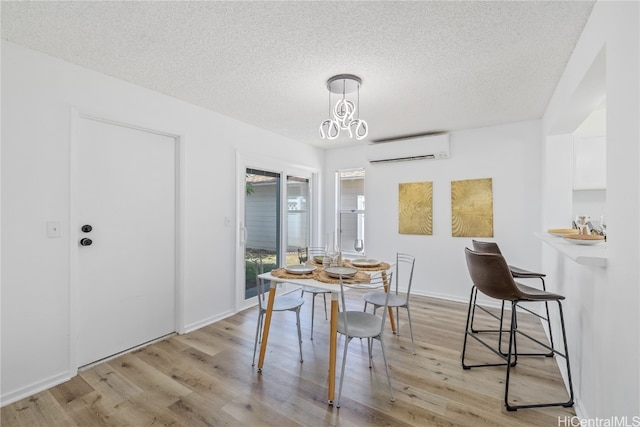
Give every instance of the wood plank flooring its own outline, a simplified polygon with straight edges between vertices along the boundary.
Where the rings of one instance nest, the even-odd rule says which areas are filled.
[[[309,341],[311,298],[308,293],[302,311],[304,362],[300,364],[294,313],[274,313],[263,373],[251,366],[257,314],[255,307],[188,334],[172,337],[82,371],[70,381],[0,409],[2,427],[24,426],[313,426],[558,426],[558,419],[576,415],[573,408],[522,409],[515,412],[505,411],[503,403],[505,372],[503,367],[463,370],[460,361],[467,305],[419,296],[412,296],[412,313],[417,355],[412,355],[406,311],[400,310],[400,337],[387,332],[385,339],[395,402],[390,401],[379,344],[375,341],[373,369],[368,369],[366,341],[353,340],[349,347],[341,407],[335,408],[327,404],[328,328],[321,303],[316,305],[314,339]],[[522,358],[513,370],[512,395],[522,401],[554,399],[566,401],[566,393],[555,360],[544,358]],[[474,341],[467,347],[471,362],[495,361],[495,357]],[[532,335],[545,339],[538,319],[523,315],[519,319],[520,328],[536,331]],[[361,295],[351,291],[346,297],[349,309],[362,309]],[[341,339],[338,348],[338,384],[343,344]],[[518,341],[519,351],[527,351],[525,343]]]

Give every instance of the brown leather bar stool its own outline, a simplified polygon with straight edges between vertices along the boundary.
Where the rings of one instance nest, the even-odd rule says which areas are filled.
[[[540,279],[542,284],[542,290],[546,292],[546,286],[544,278],[547,274],[535,272],[510,265],[508,265],[510,272],[514,278],[531,279]],[[487,332],[496,332],[493,330],[480,330],[474,329],[473,324],[475,316],[475,311],[476,307],[482,310],[486,313],[500,321],[500,333],[505,332],[502,328],[503,323],[504,305],[504,300],[502,303],[501,314],[499,318],[481,306],[476,305],[477,289],[474,298],[474,302],[471,320],[471,330],[476,333]],[[477,252],[492,253],[502,255],[501,251],[497,243],[491,242],[472,240],[473,250]],[[525,307],[520,308],[538,317],[547,322],[551,346],[554,347],[552,330],[550,320],[548,303],[545,302],[546,317],[540,315],[532,311]],[[549,357],[554,356],[552,351],[543,355]],[[539,355],[537,354],[520,354],[523,355]],[[500,340],[500,351],[504,354],[502,350]]]
[[[469,369],[476,367],[499,366],[506,366],[506,373],[504,402],[507,410],[514,411],[520,408],[529,408],[553,406],[571,407],[574,403],[574,397],[563,312],[561,302],[564,296],[541,290],[515,282],[506,261],[502,255],[498,254],[475,252],[465,247],[466,262],[473,284],[468,310],[462,355],[462,368]],[[509,404],[509,389],[511,368],[517,364],[518,357],[524,355],[517,352],[516,335],[522,335],[555,354],[565,359],[569,385],[569,399],[564,402],[536,403],[513,405]],[[475,300],[474,295],[477,291],[496,299],[511,302],[511,320],[509,332],[509,342],[508,351],[506,355],[483,340],[478,334],[471,331],[470,326],[472,308]],[[559,310],[564,348],[563,353],[519,330],[517,324],[517,309],[521,302],[553,302],[557,302]],[[467,365],[465,359],[468,337],[472,337],[506,362],[502,363]]]

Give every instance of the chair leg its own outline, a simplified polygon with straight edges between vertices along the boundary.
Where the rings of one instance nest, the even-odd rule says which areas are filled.
[[[548,302],[545,302],[546,318],[548,326],[550,345],[551,348],[555,348],[553,340],[553,333],[552,333],[550,317],[549,311]],[[543,291],[546,291],[546,287],[545,282],[543,277],[540,277],[541,282],[542,280],[542,285]],[[552,352],[551,352],[546,355],[548,357],[552,357],[554,353]]]
[[[312,293],[312,304],[311,323],[311,331],[310,340],[313,340],[314,319],[315,315],[315,298],[317,294],[316,293]]]
[[[549,303],[546,301],[544,302],[545,308],[546,317],[535,312],[523,306],[518,306],[523,310],[536,316],[547,323],[549,334],[549,338],[550,346],[551,350],[547,353],[525,353],[520,355],[527,356],[538,356],[553,357],[555,353],[554,353],[553,349],[555,349],[553,338],[549,308]],[[546,292],[546,287],[545,282],[543,277],[539,277],[542,283],[542,290]],[[501,352],[506,355],[506,353],[502,352],[501,347],[500,349]]]
[[[396,327],[396,331],[393,333],[398,336],[400,335],[399,330],[400,325],[399,318],[399,308],[400,307],[396,306],[396,318],[397,322]]]
[[[324,306],[325,316],[325,320],[328,320],[327,311],[327,310],[326,293],[323,293]]]
[[[299,340],[300,360],[301,364],[303,362],[302,349],[302,336],[301,332],[300,311],[300,307],[299,307],[295,310],[296,314],[296,318],[298,335]]]
[[[366,312],[368,304],[368,302],[366,301],[364,301],[364,305],[363,312]]]
[[[499,331],[498,346],[498,350],[502,355],[506,355],[506,354],[502,349],[502,336],[504,329],[503,330],[504,322],[504,317],[505,301],[503,300],[501,304],[501,310],[499,322]]]
[[[470,304],[472,304],[471,314],[470,327],[470,331],[475,332],[476,332],[473,327],[473,323],[475,315],[476,302],[477,294],[477,289],[474,285],[472,288],[471,295],[471,299]]]
[[[385,368],[389,389],[389,390],[391,397],[391,401],[393,402],[395,401],[395,397],[394,397],[391,383],[390,378],[387,359],[386,356],[385,347],[381,336],[379,339],[381,346]]]
[[[485,332],[499,332],[498,345],[498,352],[506,357],[506,353],[502,349],[502,338],[504,319],[504,306],[505,302],[502,300],[501,307],[501,311],[500,316],[493,314],[483,307],[477,305],[477,288],[472,287],[472,304],[470,326],[470,332],[475,334]],[[476,306],[492,317],[499,321],[499,330],[484,330],[474,329],[473,322],[474,324]]]
[[[512,330],[514,331],[513,336],[513,352],[514,360],[511,366],[515,366],[517,363],[518,359],[517,340],[517,336],[516,332],[518,328],[517,321],[517,313],[513,313],[513,320],[514,324],[511,329]],[[517,303],[515,303],[514,310],[518,309],[517,308]]]
[[[511,324],[509,336],[509,342],[507,358],[507,364],[505,386],[505,396],[504,400],[507,411],[513,411],[517,410],[517,408],[510,406],[508,402],[509,383],[510,377],[511,361],[511,357],[513,352],[515,331],[516,331],[516,313],[517,305],[515,301],[512,302]]]
[[[415,345],[412,327],[412,323],[410,314],[410,310],[408,300],[405,307],[406,307],[408,318],[409,325],[410,331],[410,335],[412,343],[412,354],[415,355],[416,355]]]
[[[338,394],[338,398],[336,403],[335,406],[339,408],[340,406],[341,396],[343,384],[345,370],[346,362],[347,355],[348,345],[351,339],[351,337],[349,337],[345,336],[344,350],[343,355],[342,365],[340,377],[340,381]]]
[[[467,319],[466,321],[464,337],[463,344],[463,348],[461,357],[461,361],[463,369],[470,369],[470,367],[465,364],[465,359],[467,340],[468,335],[473,332],[470,328],[472,320],[472,308],[474,308],[475,300],[476,288],[474,285],[471,290],[470,299],[468,307]]]
[[[462,367],[466,370],[477,367],[490,367],[505,366],[505,363],[489,363],[470,365],[465,364],[466,346],[468,337],[471,337],[497,356],[506,361],[507,355],[499,351],[499,348],[495,348],[481,339],[478,334],[480,332],[499,332],[496,330],[472,330],[471,325],[475,303],[475,299],[477,295],[477,290],[474,285],[471,290],[466,322],[462,353],[461,358]],[[493,316],[497,319],[500,320],[499,316]],[[500,332],[502,329],[502,322],[500,326]]]
[[[512,302],[512,325],[510,335],[509,350],[507,358],[507,371],[505,385],[505,406],[508,411],[515,411],[522,408],[533,408],[557,406],[570,407],[574,405],[574,394],[570,366],[564,318],[561,301],[557,299],[561,324],[564,348],[564,354],[552,349],[552,354],[557,354],[565,358],[569,388],[569,399],[565,402],[538,403],[532,404],[514,405],[510,405],[508,397],[510,376],[511,359],[512,353],[517,359],[517,350],[515,346],[515,337],[517,330],[517,315],[516,317],[517,302]]]
[[[255,359],[260,330],[261,330],[262,318],[262,313],[259,313],[259,316],[257,324],[256,333],[254,344],[254,350],[253,355],[252,366],[255,366]]]
[[[564,356],[566,364],[567,373],[569,385],[569,390],[570,396],[569,400],[562,405],[564,407],[569,407],[573,406],[574,402],[574,394],[572,380],[569,358],[568,348],[566,334],[564,318],[563,312],[562,305],[560,300],[557,300],[558,305],[562,331],[564,348]]]

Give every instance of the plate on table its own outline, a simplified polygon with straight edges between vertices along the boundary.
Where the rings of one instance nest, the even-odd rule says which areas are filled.
[[[548,230],[548,233],[558,237],[563,237],[564,235],[571,234],[578,234],[579,230],[578,229],[568,228],[553,228]]]
[[[330,277],[336,278],[340,278],[340,276],[344,277],[349,278],[353,277],[357,272],[357,270],[353,268],[347,267],[329,267],[324,270]]]
[[[319,264],[323,264],[324,256],[313,256],[313,260],[314,262]]]
[[[316,268],[315,266],[305,265],[289,265],[285,267],[286,271],[292,274],[307,274],[313,272]]]
[[[565,234],[563,237],[565,241],[573,244],[582,245],[593,245],[598,244],[604,242],[604,236],[596,235],[569,234]]]
[[[369,259],[364,258],[360,259],[357,259],[351,260],[351,264],[357,267],[375,267],[380,265],[380,261],[373,259]]]

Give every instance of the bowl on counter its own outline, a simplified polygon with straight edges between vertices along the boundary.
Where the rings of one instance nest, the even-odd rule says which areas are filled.
[[[558,237],[562,237],[565,235],[572,234],[576,234],[580,233],[578,229],[570,228],[550,228],[552,229],[548,229],[548,233]]]
[[[574,233],[570,234],[566,234],[562,236],[564,240],[570,243],[578,245],[593,245],[601,243],[605,241],[604,236],[589,234],[584,235],[582,234],[577,234]]]

